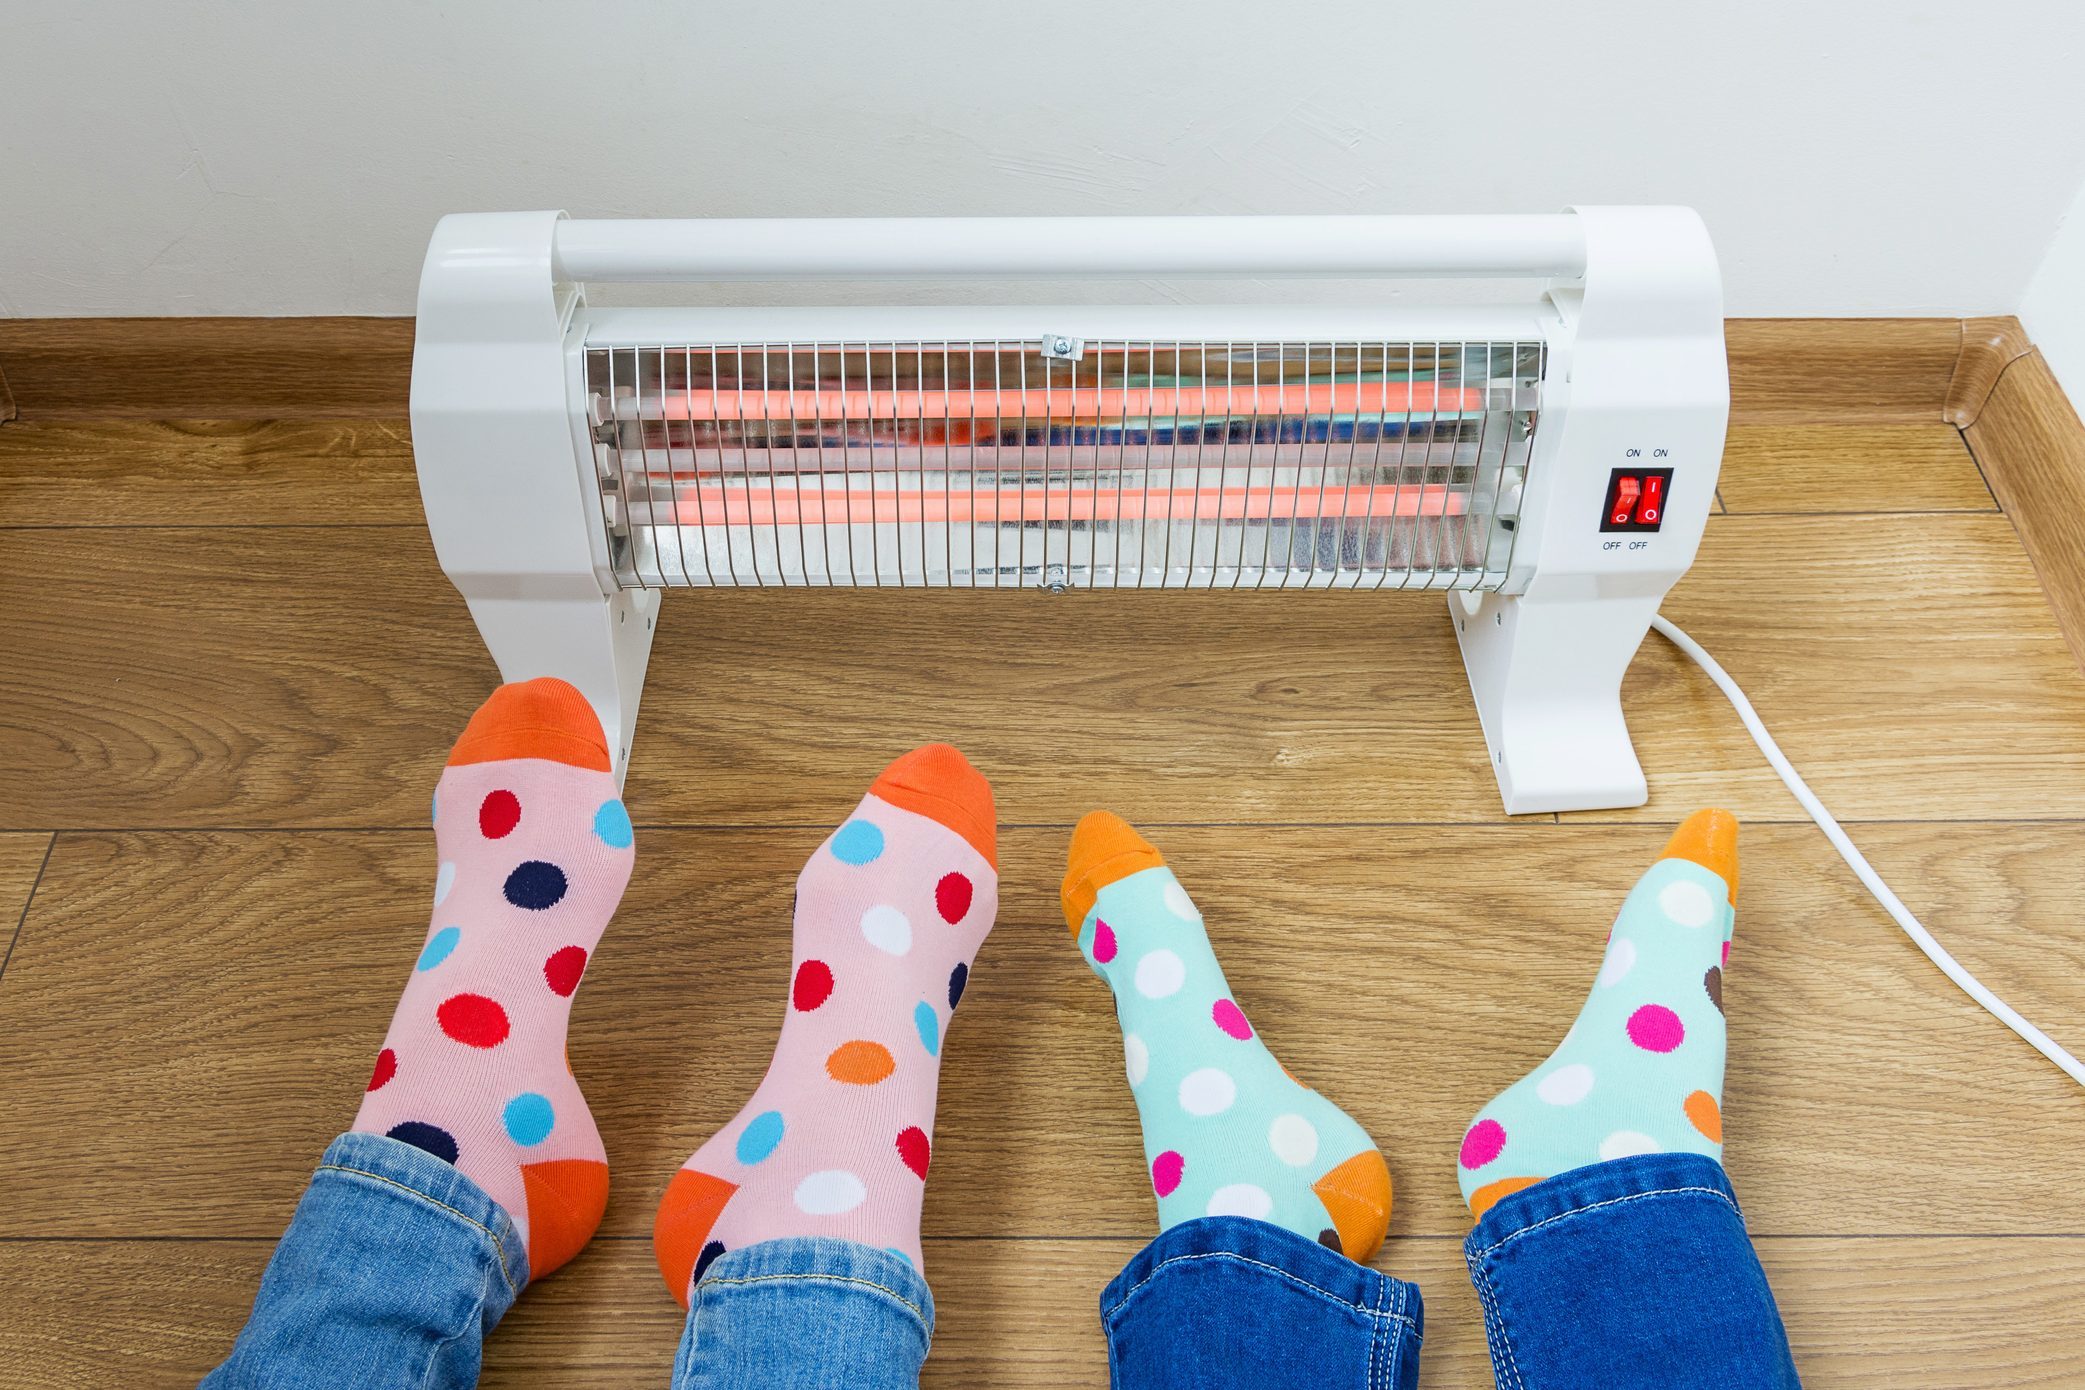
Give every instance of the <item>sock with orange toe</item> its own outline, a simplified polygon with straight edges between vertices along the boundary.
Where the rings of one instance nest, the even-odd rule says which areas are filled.
[[[1592,991],[1563,1041],[1547,1060],[1491,1101],[1466,1132],[1459,1155],[1460,1188],[1474,1217],[1480,1218],[1501,1198],[1572,1169],[1641,1154],[1688,1151],[1719,1160],[1723,1134],[1720,1101],[1727,1048],[1721,984],[1732,932],[1737,881],[1737,818],[1725,810],[1703,810],[1684,822],[1627,898],[1612,929]]]
[[[920,1268],[920,1217],[929,1162],[941,1050],[975,956],[996,916],[996,824],[990,785],[953,747],[929,744],[896,760],[878,777],[851,816],[813,854],[797,880],[790,998],[770,1069],[748,1104],[674,1175],[655,1218],[654,1249],[667,1286],[684,1305],[711,1263],[726,1252],[784,1237],[831,1237],[891,1250]]]
[[[409,1143],[455,1166],[504,1208],[526,1245],[531,1279],[541,1278],[575,1256],[596,1231],[607,1200],[608,1170],[600,1137],[564,1055],[573,994],[632,871],[634,832],[617,792],[599,720],[585,698],[568,683],[546,678],[500,687],[475,714],[450,755],[434,799],[434,824],[439,859],[429,931],[395,1013],[352,1128]]]
[[[1065,917],[1083,955],[1114,993],[1129,1080],[1142,1122],[1147,1164],[1162,1230],[1205,1216],[1243,1216],[1267,1221],[1365,1262],[1384,1238],[1392,1203],[1388,1167],[1363,1129],[1329,1100],[1299,1083],[1284,1070],[1233,997],[1196,907],[1156,849],[1118,816],[1098,810],[1085,817],[1074,831],[1062,893]]]

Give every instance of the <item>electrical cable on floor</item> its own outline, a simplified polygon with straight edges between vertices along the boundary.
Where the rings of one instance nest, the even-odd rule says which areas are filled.
[[[1981,1006],[2080,1084],[2085,1086],[2085,1065],[1989,990],[1941,946],[1879,876],[1826,807],[1799,776],[1766,729],[1747,697],[1720,664],[1678,627],[1659,614],[1650,625],[1702,669],[1728,699],[1768,762],[1862,883],[1919,949],[1951,980]]]

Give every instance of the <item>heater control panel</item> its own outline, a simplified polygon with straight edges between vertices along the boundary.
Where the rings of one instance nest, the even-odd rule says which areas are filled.
[[[1657,532],[1662,526],[1674,469],[1625,466],[1612,469],[1607,489],[1600,530],[1604,532]]]

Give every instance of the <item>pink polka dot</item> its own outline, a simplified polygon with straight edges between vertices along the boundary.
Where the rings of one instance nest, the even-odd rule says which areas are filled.
[[[1731,949],[1731,942],[1727,939],[1723,944],[1721,950],[1722,963],[1727,965]]]
[[[1248,1040],[1253,1036],[1253,1029],[1243,1013],[1232,999],[1218,999],[1212,1007],[1212,1017],[1218,1028],[1233,1039]]]
[[[1495,1120],[1483,1119],[1468,1130],[1462,1143],[1459,1158],[1461,1167],[1472,1170],[1483,1167],[1498,1158],[1506,1143],[1507,1135],[1504,1127]]]
[[[1111,962],[1118,954],[1118,941],[1112,928],[1104,921],[1097,921],[1093,949],[1094,958],[1098,963],[1105,964]]]
[[[1169,1150],[1160,1154],[1151,1164],[1152,1182],[1156,1196],[1163,1197],[1171,1195],[1180,1185],[1184,1172],[1184,1157],[1176,1151]]]
[[[1682,1022],[1674,1011],[1662,1005],[1651,1004],[1641,1007],[1630,1016],[1626,1026],[1630,1040],[1642,1049],[1658,1053],[1668,1053],[1676,1049],[1684,1040],[1685,1032]]]

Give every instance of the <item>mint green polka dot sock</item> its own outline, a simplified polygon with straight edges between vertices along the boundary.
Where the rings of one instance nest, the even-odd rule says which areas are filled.
[[[1391,1208],[1391,1181],[1383,1159],[1361,1127],[1329,1100],[1288,1076],[1232,996],[1199,913],[1157,850],[1117,816],[1096,810],[1074,831],[1062,893],[1066,918],[1084,956],[1114,993],[1129,1081],[1141,1116],[1147,1163],[1162,1230],[1205,1216],[1243,1216],[1271,1222],[1364,1262],[1382,1242]]]
[[[1704,810],[1687,819],[1628,896],[1611,931],[1603,964],[1576,1021],[1552,1056],[1485,1106],[1464,1136],[1459,1157],[1460,1188],[1475,1218],[1502,1198],[1567,1170],[1640,1154],[1689,1151],[1720,1159],[1722,1135],[1721,1097],[1727,1049],[1721,979],[1734,923],[1737,819],[1727,811]]]

